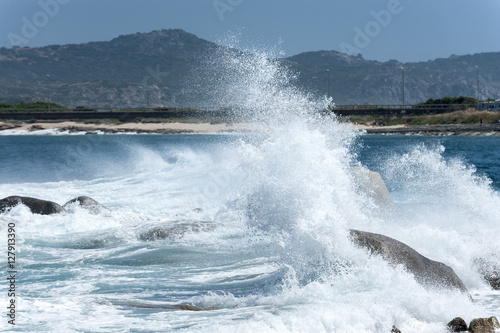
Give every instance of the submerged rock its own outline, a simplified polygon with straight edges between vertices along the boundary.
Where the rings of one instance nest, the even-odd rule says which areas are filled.
[[[4,213],[14,207],[18,205],[22,204],[26,206],[30,209],[33,214],[37,214],[46,215],[55,214],[65,212],[64,208],[58,204],[54,202],[39,199],[28,197],[14,196],[10,196],[0,200],[0,213]]]
[[[367,248],[372,253],[380,255],[391,264],[397,265],[401,264],[410,272],[414,275],[417,281],[421,284],[427,286],[439,286],[453,289],[457,289],[468,294],[468,290],[460,279],[455,273],[452,268],[440,262],[431,260],[423,256],[407,245],[394,239],[383,235],[355,230],[350,230],[351,237],[357,245]]]
[[[198,221],[194,222],[183,222],[172,225],[164,226],[156,226],[144,232],[139,235],[139,239],[145,241],[153,241],[167,239],[173,240],[177,240],[183,237],[187,233],[195,233],[212,231],[220,225],[218,223],[202,221]]]
[[[500,329],[500,324],[497,319],[495,316],[488,318],[483,318],[473,319],[470,324],[469,327],[469,331],[473,333],[495,333],[495,330]]]
[[[100,203],[93,199],[89,197],[85,196],[80,196],[71,200],[70,200],[63,205],[64,208],[69,210],[72,206],[77,205],[83,208],[88,210],[90,212],[96,214],[100,213],[105,210],[109,210],[109,209],[102,205]]]
[[[173,310],[196,311],[208,311],[219,310],[223,308],[217,307],[200,307],[192,305],[186,304],[165,304],[149,303],[133,301],[112,301],[112,304],[124,307],[135,308],[150,309]]]
[[[447,324],[447,328],[449,332],[459,332],[468,331],[468,328],[467,324],[464,319],[460,317],[457,317],[455,318]]]

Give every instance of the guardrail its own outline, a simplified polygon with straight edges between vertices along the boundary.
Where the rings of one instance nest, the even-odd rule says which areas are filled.
[[[476,104],[472,105],[468,104],[420,104],[416,105],[339,105],[332,109],[333,112],[339,115],[349,116],[353,116],[357,115],[362,116],[366,115],[377,116],[398,116],[413,115],[436,114],[445,113],[473,108],[477,108]]]
[[[18,108],[16,109],[0,109],[0,112],[67,112],[65,113],[74,112],[113,112],[117,113],[124,112],[221,112],[221,110],[215,110],[192,108],[125,108],[121,109],[111,108],[76,108],[72,109],[66,108],[38,108],[22,109]],[[413,105],[391,104],[377,105],[336,105],[334,109],[337,110],[406,110],[417,109],[440,110],[444,109],[451,110],[461,110],[471,108],[476,108],[477,104],[419,104]]]
[[[116,110],[103,108],[88,110],[79,110],[59,109],[55,110],[51,108],[51,110],[45,109],[0,109],[0,119],[24,120],[61,120],[84,119],[118,119],[122,121],[132,121],[141,118],[163,118],[167,119],[171,118],[200,117],[226,117],[229,115],[227,111],[210,111],[190,109],[124,109]]]
[[[194,117],[227,117],[231,115],[231,111],[226,109],[222,110],[218,110],[183,108],[131,108],[123,109],[101,108],[77,108],[73,109],[61,108],[45,109],[0,109],[0,119],[27,120],[57,120],[80,119],[96,119],[115,118],[125,121],[134,120],[138,118],[171,118]],[[477,105],[461,104],[421,104],[417,105],[337,105],[330,110],[337,114],[348,116],[355,115],[392,116],[431,114],[443,113],[477,107]]]
[[[52,108],[20,108],[0,109],[0,112],[58,112],[56,113],[65,112],[67,113],[72,112],[135,112],[179,112],[208,111],[206,110],[197,109],[191,108],[125,108],[121,109],[113,108],[73,108],[75,109],[67,108]]]
[[[476,108],[478,104],[427,104],[405,105],[399,105],[394,105],[336,105],[334,110],[409,110],[416,109],[439,110],[444,110],[442,109],[451,110],[464,110],[470,108]]]

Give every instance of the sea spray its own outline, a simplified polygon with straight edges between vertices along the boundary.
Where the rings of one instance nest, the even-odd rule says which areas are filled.
[[[372,319],[374,326],[364,326],[368,331],[383,330],[375,309],[385,303],[385,315],[393,316],[394,323],[409,315],[425,321],[443,321],[454,312],[471,312],[471,306],[463,295],[443,291],[439,294],[425,290],[416,284],[410,273],[390,267],[376,258],[367,258],[365,253],[351,244],[347,232],[349,228],[362,226],[371,231],[388,231],[396,236],[405,227],[398,219],[402,212],[388,212],[385,216],[371,199],[359,191],[359,185],[350,173],[351,168],[360,166],[354,149],[360,133],[338,122],[337,118],[328,112],[331,101],[309,95],[293,85],[296,74],[285,64],[267,52],[251,50],[236,51],[232,48],[220,48],[208,57],[210,65],[204,67],[214,71],[209,77],[214,78],[207,86],[211,87],[211,102],[232,111],[236,119],[252,120],[260,132],[258,136],[245,138],[233,146],[231,152],[239,154],[241,178],[236,180],[238,190],[228,205],[230,209],[239,210],[247,226],[265,234],[272,245],[269,249],[278,258],[277,263],[284,269],[279,297],[285,298],[308,291],[314,294],[311,288],[327,289],[326,293],[316,297],[324,301],[344,295],[354,298],[363,297],[372,305],[359,308],[359,313]],[[475,176],[474,170],[452,160],[449,167],[444,166],[439,153],[423,150],[420,156],[407,156],[412,161],[428,162],[429,169],[420,170],[400,156],[393,159],[393,169],[389,163],[382,167],[384,177],[397,177],[405,186],[412,181],[397,176],[407,167],[412,172],[433,175],[451,170],[460,178],[470,181],[471,191],[481,189],[483,181]],[[429,196],[432,203],[436,194],[449,195],[428,187],[422,184],[419,199]],[[464,264],[453,258],[452,263],[462,273],[471,267],[466,256]],[[447,263],[447,257],[435,256],[424,248],[423,253]],[[443,183],[434,186],[443,188]],[[489,191],[489,197],[496,196]]]
[[[223,43],[231,47],[219,47],[203,61],[201,66],[211,92],[210,101],[219,107],[229,109],[236,119],[251,120],[259,131],[259,136],[246,138],[233,148],[240,157],[238,192],[240,209],[245,212],[247,226],[273,234],[280,246],[281,260],[303,283],[313,281],[322,270],[331,268],[336,260],[331,251],[347,241],[346,217],[363,219],[363,198],[355,193],[353,180],[348,171],[350,165],[355,162],[349,148],[356,137],[356,133],[339,124],[336,117],[329,109],[334,103],[324,97],[316,98],[302,91],[293,84],[297,76],[285,63],[276,58],[276,53],[253,49],[236,49],[232,43]],[[318,267],[317,273],[312,267]]]
[[[496,237],[499,230],[500,212],[500,196],[491,186],[491,179],[477,173],[476,167],[459,157],[444,158],[445,147],[441,145],[426,146],[422,144],[408,146],[406,152],[393,154],[382,165],[381,171],[396,200],[396,221],[391,221],[392,233],[412,246],[422,248],[422,254],[447,263],[453,267],[469,286],[479,287],[482,282],[474,263],[480,258],[496,257],[500,250]],[[499,261],[494,259],[498,266]]]

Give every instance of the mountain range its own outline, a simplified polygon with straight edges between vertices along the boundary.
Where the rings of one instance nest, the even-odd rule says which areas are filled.
[[[91,42],[82,44],[54,45],[33,48],[17,47],[0,49],[0,102],[13,104],[18,102],[49,101],[72,107],[80,106],[105,108],[142,107],[195,107],[204,103],[193,98],[196,94],[188,82],[194,74],[201,58],[215,48],[220,46],[178,29],[123,35],[106,42]],[[422,62],[404,63],[394,60],[383,62],[364,59],[361,55],[353,56],[334,51],[316,51],[301,53],[281,60],[298,73],[296,84],[304,90],[316,95],[327,95],[329,90],[334,102],[338,104],[368,105],[375,104],[403,104],[411,104],[423,102],[430,98],[441,98],[447,96],[476,96],[478,87],[480,99],[500,98],[500,52],[480,53],[472,55],[453,56]]]

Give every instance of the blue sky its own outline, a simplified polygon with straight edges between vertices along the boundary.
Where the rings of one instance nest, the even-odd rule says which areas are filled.
[[[221,40],[228,32],[240,31],[242,44],[249,43],[271,46],[279,44],[286,56],[308,51],[334,50],[352,54],[360,53],[367,59],[384,61],[394,59],[405,62],[421,61],[458,55],[500,51],[500,0],[353,0],[349,1],[305,0],[0,0],[0,47],[10,47],[14,45],[35,47],[53,44],[79,43],[110,40],[119,35],[163,29],[179,28],[211,41]]]

